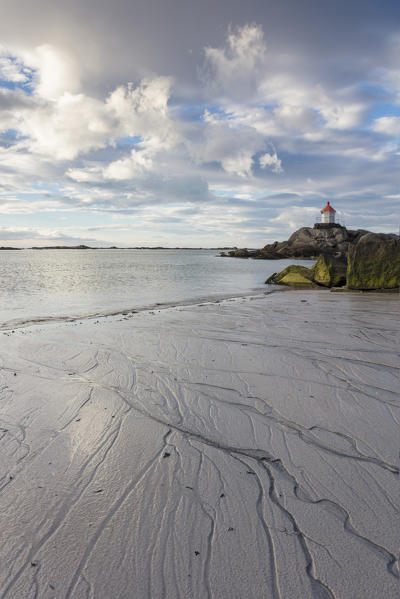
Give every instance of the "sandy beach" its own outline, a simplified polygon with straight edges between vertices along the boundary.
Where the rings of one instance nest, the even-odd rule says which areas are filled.
[[[0,597],[10,599],[112,599],[396,599],[399,588],[398,549],[399,531],[398,498],[400,302],[398,294],[338,294],[290,290],[252,298],[243,298],[64,323],[45,323],[0,332]]]

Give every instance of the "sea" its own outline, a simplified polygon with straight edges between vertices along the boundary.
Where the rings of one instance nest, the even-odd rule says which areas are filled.
[[[293,260],[275,260],[271,261],[227,258],[220,257],[218,250],[127,249],[65,250],[61,249],[31,250],[0,250],[0,328],[6,329],[40,321],[71,319],[104,315],[132,310],[140,310],[163,306],[193,303],[261,293],[265,293],[268,287],[264,283],[267,277],[289,265]],[[310,267],[310,261],[296,261]]]

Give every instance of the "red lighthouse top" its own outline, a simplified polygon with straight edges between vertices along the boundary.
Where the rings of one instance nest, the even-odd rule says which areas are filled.
[[[326,212],[334,212],[335,214],[336,210],[330,205],[330,202],[328,201],[326,206],[320,211],[321,213]]]

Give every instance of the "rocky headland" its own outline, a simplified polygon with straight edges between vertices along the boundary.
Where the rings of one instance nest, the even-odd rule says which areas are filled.
[[[317,263],[310,268],[298,265],[289,266],[281,272],[272,274],[265,282],[292,286],[309,287],[323,287],[368,290],[387,289],[391,290],[400,288],[400,237],[395,234],[372,233],[365,230],[350,230],[338,224],[334,223],[329,226],[318,224],[313,227],[303,227],[294,232],[287,241],[277,242],[266,245],[262,249],[250,250],[243,248],[220,253],[222,257],[246,258],[272,260],[292,258],[299,259],[316,259]]]
[[[339,251],[334,254],[330,253],[320,253],[316,263],[310,268],[298,265],[291,265],[279,273],[275,273],[265,282],[299,287],[317,287],[342,288],[358,290],[398,290],[400,286],[400,239],[398,235],[365,232],[349,245],[347,252]]]
[[[349,230],[339,225],[328,228],[312,227],[303,227],[294,232],[287,241],[280,242],[276,241],[265,246],[261,249],[249,250],[245,248],[239,249],[234,249],[230,251],[221,253],[221,256],[226,257],[263,259],[284,259],[288,258],[307,259],[317,258],[321,254],[335,255],[340,254],[346,255],[349,249],[350,245],[354,244],[364,235],[369,232],[365,230]]]

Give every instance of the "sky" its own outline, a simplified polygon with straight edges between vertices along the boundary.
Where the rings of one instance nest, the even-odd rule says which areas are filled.
[[[328,199],[337,211],[337,219],[349,228],[398,233],[400,220],[400,3],[396,0],[279,0],[112,0],[0,0],[0,245],[23,247],[34,245],[87,245],[217,247],[226,246],[257,247],[286,238],[299,226],[312,226]]]

